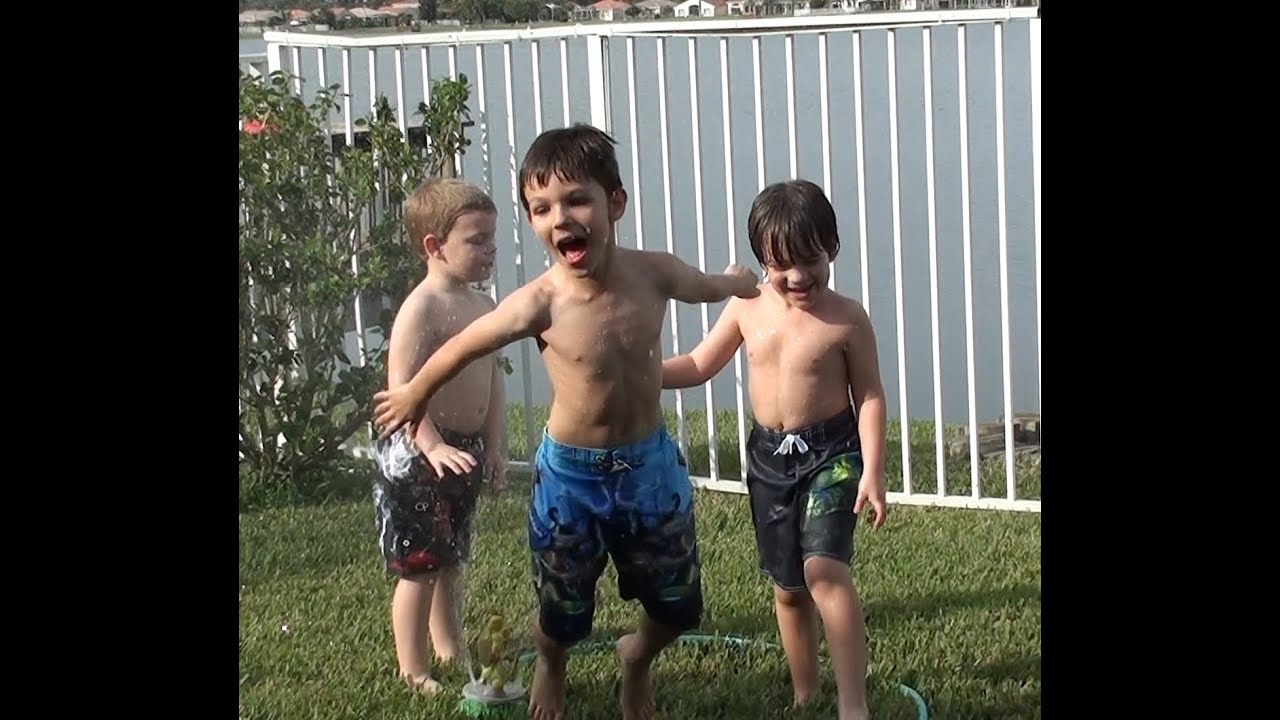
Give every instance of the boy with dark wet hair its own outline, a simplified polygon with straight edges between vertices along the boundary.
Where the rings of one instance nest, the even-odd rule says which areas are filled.
[[[835,212],[820,187],[803,179],[768,185],[755,199],[748,218],[749,245],[766,274],[759,297],[731,300],[706,338],[692,352],[665,360],[663,367],[663,388],[685,388],[705,383],[725,366],[742,344],[747,348],[753,425],[748,441],[747,483],[761,571],[773,580],[777,623],[790,670],[796,706],[808,702],[819,691],[815,607],[823,622],[837,684],[839,720],[866,719],[866,628],[850,571],[857,514],[869,503],[874,512],[874,527],[879,528],[885,520],[884,446],[886,413],[873,328],[861,303],[827,289],[831,263],[840,251]]]
[[[618,248],[614,227],[626,210],[627,196],[620,178],[613,139],[597,128],[579,125],[545,132],[529,147],[518,178],[527,219],[555,263],[548,271],[518,289],[439,350],[408,383],[376,395],[375,421],[387,434],[422,417],[424,405],[444,383],[474,360],[522,338],[535,337],[553,387],[553,403],[535,463],[528,531],[540,615],[532,628],[538,653],[530,696],[530,718],[560,720],[565,714],[566,649],[589,635],[594,617],[596,584],[611,556],[618,574],[620,595],[644,607],[638,631],[619,639],[622,718],[630,720],[653,718],[654,708],[649,671],[653,659],[681,633],[700,624],[703,601],[690,483],[685,461],[667,432],[660,401],[662,376],[661,333],[669,300],[700,304],[759,295],[755,274],[737,265],[718,275],[706,275],[669,253]]]

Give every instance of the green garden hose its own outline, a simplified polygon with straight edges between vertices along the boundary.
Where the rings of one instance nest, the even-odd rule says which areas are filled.
[[[475,718],[521,716],[527,711],[523,704],[511,705],[488,705],[479,701],[464,698],[459,704],[458,711],[462,716]],[[682,645],[726,644],[735,647],[755,646],[772,649],[779,649],[777,644],[761,640],[729,635],[710,635],[691,634],[678,637],[676,643]],[[915,706],[918,720],[928,720],[929,716],[927,706],[921,695],[909,686],[899,683],[897,686],[900,693],[910,699]],[[609,640],[580,643],[569,650],[571,655],[599,650],[616,648],[616,641]],[[536,652],[527,652],[519,656],[517,663],[517,674],[522,665],[532,662],[536,657]]]

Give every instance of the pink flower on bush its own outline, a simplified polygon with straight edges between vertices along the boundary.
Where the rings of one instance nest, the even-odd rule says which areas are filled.
[[[269,124],[260,119],[251,119],[244,122],[243,126],[243,130],[247,135],[256,136],[265,133],[270,133],[274,132],[278,129],[275,125]]]

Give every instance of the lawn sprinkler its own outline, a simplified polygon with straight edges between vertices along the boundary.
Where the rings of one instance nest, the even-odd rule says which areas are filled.
[[[519,642],[510,635],[502,617],[491,616],[477,638],[473,640],[468,649],[467,667],[470,680],[463,688],[463,698],[459,704],[459,710],[464,716],[479,718],[515,715],[515,705],[525,698],[525,691],[516,674],[519,657]],[[480,675],[475,674],[475,661],[480,664]]]

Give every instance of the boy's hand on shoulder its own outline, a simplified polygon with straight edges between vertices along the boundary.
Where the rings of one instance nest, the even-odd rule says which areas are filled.
[[[870,502],[874,515],[873,526],[876,530],[883,526],[887,513],[885,480],[882,474],[876,475],[864,473],[859,483],[858,491],[853,510],[855,514],[860,514],[865,505]]]
[[[425,414],[425,402],[417,404],[412,396],[410,383],[405,383],[393,389],[380,391],[374,394],[375,409],[373,413],[375,427],[381,428],[380,439],[387,439],[404,425],[415,422]]]
[[[734,293],[737,297],[746,298],[753,298],[759,296],[760,292],[758,286],[759,280],[755,273],[747,268],[739,264],[731,264],[724,270],[724,275],[740,280],[741,284],[739,289]]]

